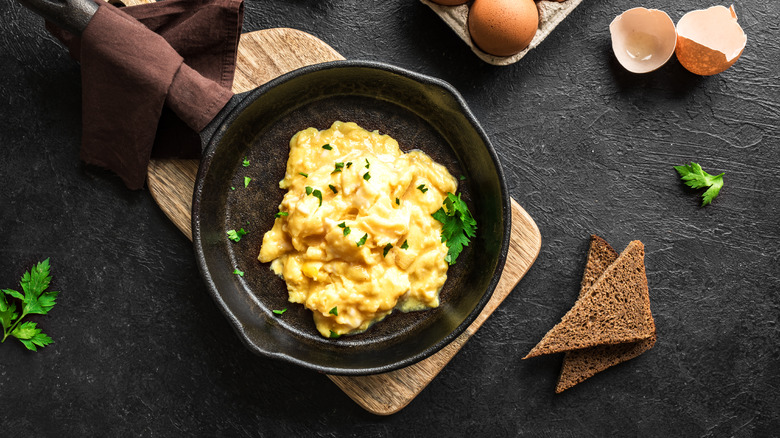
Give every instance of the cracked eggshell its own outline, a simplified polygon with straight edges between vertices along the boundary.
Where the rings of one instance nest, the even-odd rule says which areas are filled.
[[[614,19],[610,25],[610,29],[613,51],[620,64],[629,71],[635,73],[646,73],[656,70],[667,62],[675,51],[677,40],[677,34],[674,23],[668,15],[663,11],[638,7],[626,11]]]
[[[737,22],[736,14],[732,5],[729,9],[723,6],[714,6],[707,9],[688,12],[679,21],[677,25],[678,39],[676,47],[676,54],[679,61],[686,69],[693,73],[704,76],[713,75],[724,71],[734,64],[744,50],[747,39],[746,35]]]

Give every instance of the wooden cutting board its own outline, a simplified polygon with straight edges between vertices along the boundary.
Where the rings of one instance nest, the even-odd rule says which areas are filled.
[[[388,415],[399,411],[415,398],[433,379],[476,332],[509,294],[534,262],[541,248],[541,238],[538,228],[530,216],[512,199],[512,235],[506,264],[499,283],[491,299],[476,320],[456,339],[437,353],[425,360],[405,368],[388,373],[361,377],[328,376],[337,386],[362,407],[375,414]],[[233,90],[237,93],[252,89],[284,73],[307,65],[344,59],[339,53],[312,35],[292,29],[278,28],[243,34],[240,41]],[[153,197],[163,211],[186,236],[191,239],[191,205],[198,164],[198,160],[154,160],[149,164],[148,187]]]

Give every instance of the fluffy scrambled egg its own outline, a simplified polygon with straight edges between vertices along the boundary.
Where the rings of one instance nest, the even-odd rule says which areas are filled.
[[[286,281],[290,302],[301,303],[312,311],[318,332],[327,337],[362,332],[397,308],[403,311],[420,310],[439,306],[439,292],[446,280],[448,264],[445,260],[448,249],[441,239],[441,224],[430,216],[441,207],[448,192],[456,193],[457,181],[445,168],[420,151],[402,152],[397,141],[386,135],[367,131],[356,124],[337,122],[323,132],[311,127],[292,136],[285,177],[278,185],[287,191],[281,203],[274,226],[264,236],[258,260],[271,263],[271,269]]]

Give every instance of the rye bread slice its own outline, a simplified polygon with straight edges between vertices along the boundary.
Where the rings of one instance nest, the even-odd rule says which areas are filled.
[[[550,354],[608,344],[615,344],[638,341],[648,339],[656,331],[650,308],[649,296],[644,261],[644,245],[639,241],[631,241],[628,246],[576,303],[555,327],[549,331],[524,359],[546,354]]]
[[[566,353],[561,371],[555,391],[556,393],[560,393],[610,367],[634,358],[640,355],[653,347],[656,341],[656,336],[654,332],[649,338],[641,341],[609,345],[603,345],[577,350],[570,351]]]
[[[656,340],[655,333],[649,338],[641,341],[610,345],[604,345],[566,352],[564,358],[558,382],[556,388],[556,393],[560,393],[612,366],[636,357],[653,347]],[[592,285],[617,258],[618,254],[605,240],[598,236],[592,235],[585,268],[581,284],[580,297],[584,296]]]
[[[603,274],[609,266],[615,262],[619,255],[617,251],[612,248],[604,239],[596,235],[591,235],[591,239],[587,257],[586,265],[583,274],[580,292],[578,298],[583,297],[590,288]]]

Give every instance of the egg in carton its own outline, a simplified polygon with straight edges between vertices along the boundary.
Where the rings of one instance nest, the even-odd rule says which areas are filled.
[[[512,45],[519,51],[512,54],[499,49],[504,45],[500,42],[492,41],[488,31],[481,32],[481,27],[475,33],[475,37],[480,43],[480,47],[475,43],[469,30],[469,9],[480,0],[474,2],[459,0],[438,0],[434,2],[430,0],[421,0],[422,3],[428,6],[448,24],[455,32],[472,50],[479,58],[488,63],[495,65],[510,65],[520,60],[531,50],[538,46],[555,28],[566,17],[583,1],[581,0],[549,1],[545,0],[535,2],[538,10],[538,26],[524,49],[517,47],[517,44],[525,45],[525,39],[531,35],[518,33],[512,36],[513,43],[503,47],[506,51],[513,52]],[[490,7],[481,4],[478,12],[483,17],[476,26],[490,26],[492,21],[501,19],[512,14],[501,10],[501,4]],[[529,23],[519,17],[520,26],[513,26],[517,28],[529,28]],[[483,48],[494,52],[488,54]]]

